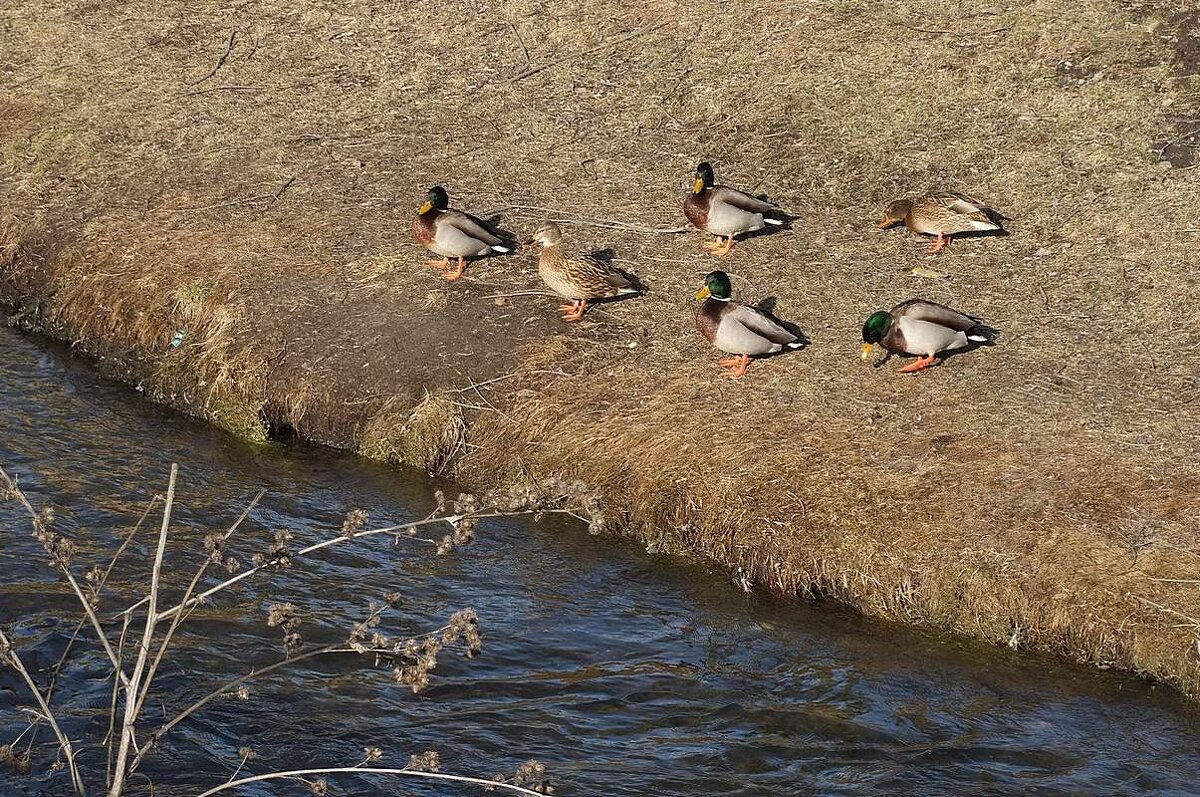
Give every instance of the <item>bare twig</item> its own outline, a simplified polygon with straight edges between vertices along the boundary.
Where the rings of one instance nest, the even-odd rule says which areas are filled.
[[[167,537],[171,519],[179,465],[172,463],[160,530],[151,577],[145,626],[138,649],[138,655],[125,691],[125,708],[109,797],[121,797],[128,771],[127,763],[137,718],[137,709],[139,705],[140,687],[146,667],[155,628],[158,618],[158,596]]]
[[[140,715],[143,706],[158,668],[167,651],[177,629],[185,615],[180,611],[174,615],[170,626],[159,646],[158,651],[148,670],[134,715]],[[236,531],[265,495],[266,490],[260,490],[235,521],[223,535],[223,540],[228,540]],[[212,562],[212,558],[207,558],[196,571],[185,592],[183,602],[191,598],[199,582]]]
[[[618,45],[637,37],[656,31],[666,26],[668,22],[663,22],[649,27],[637,29],[615,39],[605,41],[595,47],[562,56],[539,65],[530,66],[510,79],[510,83],[518,82],[547,69],[557,66]]]
[[[355,532],[351,534],[342,534],[304,548],[289,555],[294,560],[302,556],[336,545],[367,537],[383,534],[391,534],[414,527],[445,522],[454,526],[467,515],[447,515],[436,517],[431,516],[422,520]],[[157,620],[162,621],[181,611],[204,601],[214,594],[255,574],[264,569],[274,566],[273,560],[247,569],[238,574],[171,608],[159,613]],[[508,512],[498,510],[490,512],[474,513],[468,516],[475,519],[483,519],[534,514],[549,514],[566,512],[561,509],[547,509],[543,508]],[[125,609],[121,614],[129,614],[147,603],[147,599],[144,598]],[[432,542],[427,540],[415,539],[420,542]]]
[[[228,693],[249,681],[293,664],[324,655],[347,653],[358,653],[346,647],[346,640],[340,640],[301,654],[290,656],[280,661],[225,682],[215,689],[192,703],[154,731],[150,739],[137,754],[130,766],[130,772],[136,770],[144,758],[156,745],[158,741],[180,723],[222,695]],[[369,618],[379,616],[388,607],[381,607],[369,614]],[[449,626],[444,626],[421,637],[437,635],[444,631]],[[367,649],[367,653],[376,652]]]
[[[221,68],[232,51],[236,38],[236,29],[230,31],[227,41],[224,48],[213,67],[202,77],[190,83],[189,85],[198,85],[213,77]]]
[[[531,67],[532,65],[528,49],[517,27],[512,22],[506,21],[504,23],[512,33],[520,48],[527,69]]]
[[[0,646],[5,651],[3,657],[19,673],[41,710],[41,715],[50,726],[61,746],[68,763],[75,792],[82,797],[86,791],[75,762],[74,751],[70,741],[56,721],[46,700],[19,658],[8,637],[0,629]]]
[[[492,780],[433,772],[397,768],[331,767],[276,772],[250,776],[214,787],[196,796],[208,797],[227,790],[255,782],[315,775],[349,773],[375,775],[385,774],[471,784],[509,791],[513,793],[535,797],[545,797],[542,793],[519,786]]]
[[[52,557],[74,592],[81,605],[112,665],[124,683],[128,683],[115,654],[91,603],[84,594],[77,581],[65,562],[56,557]],[[38,522],[38,514],[24,493],[18,486],[16,481],[0,466],[0,477],[5,483],[10,491],[24,507],[36,526]]]

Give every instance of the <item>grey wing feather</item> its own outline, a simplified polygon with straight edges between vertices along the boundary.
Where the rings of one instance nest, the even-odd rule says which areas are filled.
[[[442,215],[442,223],[450,224],[460,231],[490,246],[498,245],[503,243],[502,239],[498,237],[476,220],[464,213],[457,211],[449,211]]]
[[[743,305],[737,305],[732,312],[733,317],[746,328],[778,345],[785,345],[796,341],[797,337],[777,322],[755,308]]]
[[[767,213],[773,210],[776,206],[766,201],[757,198],[738,190],[725,186],[719,186],[714,189],[714,199],[751,213]]]
[[[895,318],[906,317],[916,320],[931,322],[959,331],[966,331],[982,323],[981,319],[955,310],[940,304],[925,300],[915,299],[897,305],[891,313]]]

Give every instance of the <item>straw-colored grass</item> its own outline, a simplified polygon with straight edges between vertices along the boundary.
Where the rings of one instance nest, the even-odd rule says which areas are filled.
[[[478,484],[555,472],[603,488],[611,516],[746,569],[775,588],[839,599],[868,613],[1143,672],[1200,695],[1196,645],[1200,570],[1200,298],[1194,120],[1200,117],[1200,17],[1183,5],[1054,0],[987,7],[965,2],[662,3],[491,3],[430,6],[382,3],[225,5],[199,0],[182,16],[152,2],[84,6],[32,0],[0,10],[6,46],[0,57],[0,292],[10,300],[40,299],[46,328],[86,350],[117,359],[158,398],[219,421],[218,404],[248,429],[262,416],[317,440],[387,453],[386,429],[404,428],[426,391],[466,420],[471,440],[453,473]],[[724,263],[741,297],[766,300],[813,339],[809,350],[755,364],[740,384],[718,379],[714,353],[692,329],[692,292],[716,261],[700,250],[701,236],[653,232],[681,225],[681,191],[699,159],[713,160],[720,179],[770,195],[798,217],[793,230],[741,242]],[[407,228],[427,186],[446,183],[455,202],[525,233],[546,215],[562,219],[573,245],[608,249],[651,288],[645,297],[599,307],[577,328],[558,322],[552,297],[508,294],[540,288],[527,256],[483,261],[452,286],[427,267]],[[960,356],[916,378],[865,367],[856,357],[860,326],[869,312],[918,294],[980,315],[1004,332],[997,347]],[[968,191],[1011,217],[1009,237],[960,241],[930,262],[924,240],[871,225],[888,199],[934,186]]]

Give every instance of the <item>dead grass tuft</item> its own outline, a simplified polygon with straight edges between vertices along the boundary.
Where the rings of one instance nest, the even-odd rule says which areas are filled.
[[[359,446],[359,452],[371,458],[424,469],[431,474],[445,474],[456,456],[462,453],[466,440],[466,426],[461,411],[447,395],[427,393],[419,403],[410,409],[405,409],[403,400],[395,399],[387,401],[365,426]]]

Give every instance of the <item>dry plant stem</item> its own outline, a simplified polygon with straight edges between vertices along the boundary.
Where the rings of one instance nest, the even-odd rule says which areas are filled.
[[[166,653],[177,629],[185,616],[181,611],[172,616],[172,622],[162,640],[147,673],[134,714],[139,717],[158,668]],[[227,541],[237,530],[265,495],[265,490],[260,490],[225,533],[222,538]],[[212,562],[212,558],[208,558],[198,568],[187,588],[182,603],[186,603],[194,593],[196,587]]]
[[[117,562],[142,526],[160,497],[155,495],[148,503],[142,515],[124,539],[105,570],[96,587],[97,594],[103,589]],[[54,692],[58,677],[72,650],[73,646],[84,626],[88,622],[85,617],[78,621],[77,626],[70,638],[66,647],[53,668],[51,680],[47,688],[46,697],[47,701],[51,700]],[[36,740],[36,730],[38,723],[34,723],[34,733],[30,736],[29,750]],[[118,661],[120,657],[120,645],[118,651]]]
[[[422,520],[357,532],[351,535],[340,534],[330,539],[308,546],[289,556],[293,560],[316,551],[338,544],[370,536],[393,533],[410,528],[444,522],[454,525],[466,517],[466,515],[449,515],[440,517],[428,517]],[[249,577],[264,569],[271,567],[273,563],[269,562],[248,569],[169,609],[165,610],[158,615],[157,622],[169,618],[181,611],[204,601],[212,595]],[[512,512],[499,511],[471,514],[472,518],[483,519],[534,514],[563,514],[568,510],[556,509],[537,509]],[[131,613],[146,603],[146,599],[142,599],[124,610],[123,614]],[[421,539],[415,541],[437,545],[436,541]]]
[[[114,676],[107,730],[104,739],[104,743],[106,750],[106,786],[111,786],[114,760],[114,745],[115,737],[114,733],[120,687],[118,679]],[[132,619],[130,615],[123,615],[122,620],[122,628],[117,649],[119,661],[123,664],[124,649],[128,631]]]
[[[477,785],[497,789],[501,789],[517,794],[546,797],[541,793],[518,786],[479,778],[407,769],[351,767],[323,768],[283,771],[251,776],[225,783],[201,793],[196,797],[207,797],[239,786],[262,781],[318,775],[344,773],[367,774],[386,774]]]
[[[117,755],[108,797],[121,797],[128,769],[127,762],[134,734],[134,727],[137,717],[136,711],[139,704],[140,687],[145,670],[157,619],[158,594],[167,536],[173,505],[178,469],[178,464],[172,463],[159,538],[152,571],[145,626],[139,646],[137,659],[125,690],[125,708]]]
[[[68,763],[74,790],[81,797],[87,793],[75,763],[74,752],[70,741],[56,721],[46,700],[21,661],[8,637],[0,630],[0,642],[8,651],[7,656],[8,662],[21,676],[40,708],[42,715],[52,729],[60,744]]]
[[[127,682],[124,674],[121,670],[118,660],[105,633],[93,607],[82,591],[77,581],[67,566],[55,560],[74,592],[99,639],[112,665],[123,682]],[[4,469],[0,467],[0,476],[4,481],[10,491],[24,507],[36,524],[38,514],[24,493],[17,485],[16,481],[10,477]]]
[[[218,697],[253,679],[270,673],[289,665],[298,663],[322,655],[358,652],[344,646],[344,640],[320,647],[301,654],[284,659],[226,682],[202,698],[194,702],[167,722],[155,730],[147,744],[138,752],[130,766],[131,772],[136,770],[146,755],[153,749],[156,741],[166,735],[177,725]],[[423,636],[434,636],[446,630],[449,626],[444,626]],[[381,615],[384,609],[383,607],[368,615],[368,620]],[[379,651],[368,649],[361,655]]]

